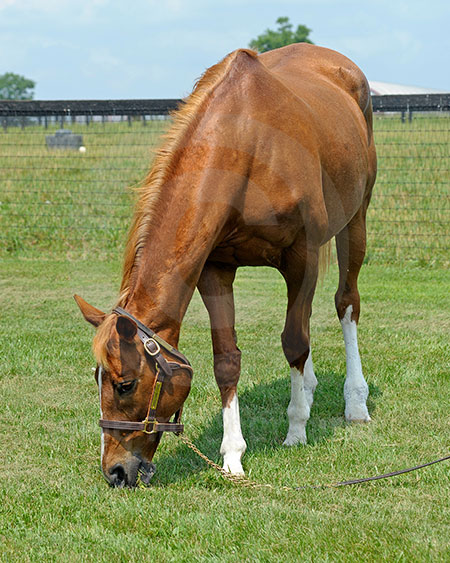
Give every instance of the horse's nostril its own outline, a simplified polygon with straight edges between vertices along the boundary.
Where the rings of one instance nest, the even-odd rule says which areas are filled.
[[[126,473],[124,468],[121,464],[117,464],[111,468],[110,473],[110,482],[111,486],[116,487],[122,487],[126,485]]]

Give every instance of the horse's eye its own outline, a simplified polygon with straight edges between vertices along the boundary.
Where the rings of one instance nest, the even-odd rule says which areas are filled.
[[[136,384],[136,380],[132,380],[134,381],[129,381],[118,384],[116,388],[119,394],[119,395],[123,395],[127,393],[129,393],[134,390]]]

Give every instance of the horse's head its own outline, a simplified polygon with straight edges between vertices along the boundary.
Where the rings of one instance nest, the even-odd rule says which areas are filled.
[[[139,475],[142,482],[148,484],[155,470],[152,460],[161,436],[161,431],[147,433],[147,428],[153,429],[152,425],[143,429],[124,429],[124,422],[136,422],[135,426],[142,426],[142,421],[148,419],[151,398],[154,397],[158,367],[154,355],[149,354],[139,336],[137,324],[129,317],[118,314],[106,314],[87,303],[79,297],[74,296],[85,319],[98,329],[92,346],[97,363],[96,376],[99,392],[101,417],[107,424],[102,430],[101,465],[104,476],[112,486],[135,486]],[[153,414],[158,423],[167,423],[173,414],[181,408],[189,393],[192,375],[192,371],[189,366],[171,363],[169,372],[164,378],[158,397],[153,401],[154,405]],[[111,428],[113,422],[119,422],[118,429]]]

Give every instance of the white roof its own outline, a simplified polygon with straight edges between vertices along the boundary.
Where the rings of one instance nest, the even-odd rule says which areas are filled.
[[[444,90],[429,88],[396,84],[376,81],[369,81],[370,89],[372,95],[386,95],[409,94],[420,94],[443,93]]]

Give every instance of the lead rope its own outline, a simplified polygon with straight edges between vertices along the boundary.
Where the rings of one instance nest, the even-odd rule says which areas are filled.
[[[220,473],[223,478],[236,485],[240,485],[244,487],[255,489],[265,489],[289,491],[295,491],[311,489],[332,488],[363,483],[387,478],[403,474],[427,467],[450,459],[450,455],[441,458],[424,464],[401,470],[375,476],[333,483],[316,485],[307,485],[298,487],[282,486],[276,486],[266,483],[258,483],[242,475],[233,475],[211,460],[197,448],[189,438],[182,433],[177,436],[193,451],[210,466]]]
[[[295,490],[291,487],[285,486],[278,487],[268,484],[257,483],[247,478],[243,475],[232,474],[211,460],[197,448],[189,438],[183,434],[180,434],[179,437],[185,444],[201,458],[210,466],[220,473],[223,478],[234,484],[237,484],[246,487],[255,489],[260,488],[279,489],[289,491]]]

